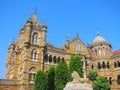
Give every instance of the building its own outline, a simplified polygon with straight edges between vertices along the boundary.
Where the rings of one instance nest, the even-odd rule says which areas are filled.
[[[66,37],[66,43],[62,45],[62,48],[58,48],[53,45],[54,44],[48,43],[46,42],[47,26],[45,22],[41,25],[38,20],[37,15],[36,11],[33,16],[34,17],[29,18],[23,28],[21,29],[17,40],[10,45],[8,49],[8,54],[6,64],[6,79],[4,80],[0,80],[0,90],[33,90],[33,85],[36,72],[40,69],[44,69],[46,72],[50,66],[56,66],[59,61],[62,60],[66,61],[68,65],[71,55],[77,54],[81,55],[83,63],[83,68],[86,75],[90,72],[89,71],[93,69],[98,71],[99,76],[103,76],[106,77],[112,88],[112,90],[120,90],[120,50],[113,52],[111,51],[112,47],[110,43],[104,38],[98,34],[96,38],[94,39],[92,43],[86,46],[80,39],[78,34],[76,34],[76,38],[72,39],[74,40],[69,40],[67,36]]]

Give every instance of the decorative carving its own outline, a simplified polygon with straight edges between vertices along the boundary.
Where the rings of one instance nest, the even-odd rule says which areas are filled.
[[[81,78],[77,72],[75,71],[74,70],[72,74],[71,74],[73,79],[72,83],[87,83],[88,81],[88,79],[86,78]]]

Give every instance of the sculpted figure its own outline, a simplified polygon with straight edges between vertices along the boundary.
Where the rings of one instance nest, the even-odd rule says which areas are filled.
[[[88,81],[88,79],[86,78],[81,78],[77,72],[75,71],[74,70],[72,74],[71,74],[73,79],[72,83],[87,83]]]

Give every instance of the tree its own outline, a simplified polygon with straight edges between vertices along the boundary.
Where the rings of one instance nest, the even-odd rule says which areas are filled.
[[[98,79],[94,81],[93,86],[93,90],[110,90],[110,86],[107,82],[107,81],[105,77],[99,77]]]
[[[64,61],[60,60],[60,61],[55,70],[55,90],[63,90],[63,89],[67,83],[70,79],[70,75],[67,65]]]
[[[93,70],[91,70],[88,75],[89,79],[92,81],[96,80],[98,76],[98,75],[97,71]]]
[[[83,77],[83,68],[81,58],[79,55],[76,55],[71,57],[69,67],[70,72],[71,74],[74,70],[77,71],[80,77]]]
[[[48,78],[47,73],[46,73],[43,71],[39,70],[36,75],[34,85],[34,90],[48,90]]]
[[[54,82],[55,72],[55,68],[54,67],[50,67],[48,71],[48,90],[54,90]]]

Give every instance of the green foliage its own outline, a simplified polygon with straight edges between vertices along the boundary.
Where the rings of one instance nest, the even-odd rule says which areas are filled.
[[[61,60],[57,66],[55,72],[55,90],[63,90],[63,89],[67,83],[70,79],[70,75],[67,65],[64,61]]]
[[[82,76],[83,78],[83,68],[81,58],[79,55],[76,55],[71,57],[69,67],[70,72],[71,74],[74,70],[77,71],[81,78]]]
[[[98,75],[97,71],[93,70],[91,70],[88,75],[89,79],[92,81],[96,80],[98,76]]]
[[[39,70],[36,75],[34,85],[34,90],[48,90],[48,78],[47,73],[46,73],[43,71]]]
[[[50,67],[48,71],[48,90],[54,90],[54,82],[55,72],[55,68],[54,67]]]
[[[110,86],[107,82],[107,81],[105,77],[99,77],[98,79],[94,81],[93,86],[93,90],[110,90]]]

